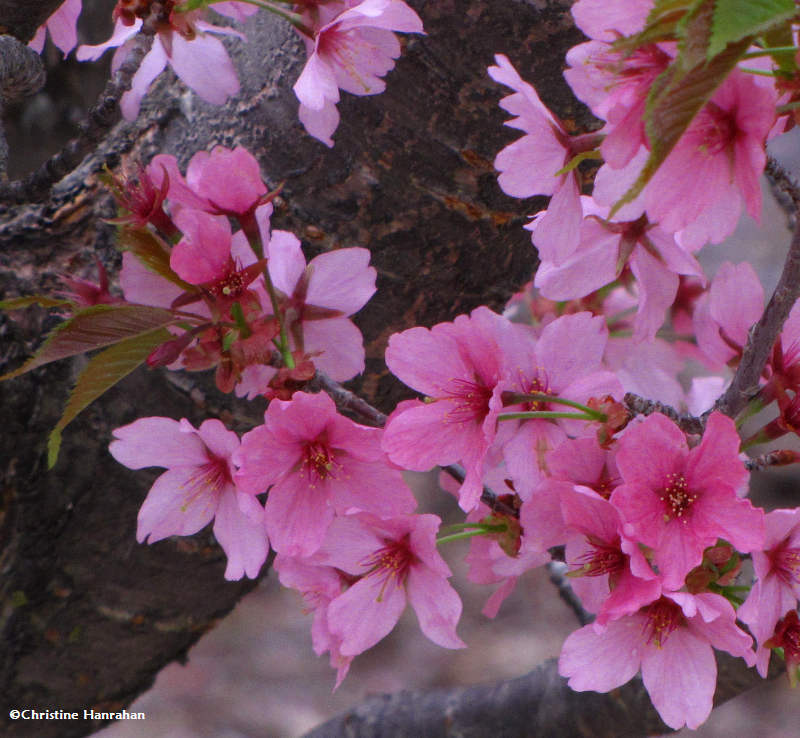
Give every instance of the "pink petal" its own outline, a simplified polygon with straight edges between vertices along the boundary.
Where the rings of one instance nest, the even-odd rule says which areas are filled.
[[[433,642],[445,648],[463,648],[467,645],[456,635],[456,627],[461,616],[462,604],[458,595],[450,584],[423,566],[411,566],[406,583],[409,600],[417,615],[422,632]]]
[[[245,576],[255,578],[258,574],[269,550],[264,522],[264,510],[255,498],[239,493],[230,492],[222,495],[216,513],[214,528],[214,534],[228,559],[225,575],[226,580],[237,580]],[[247,507],[247,513],[242,511],[241,506]]]
[[[141,103],[151,84],[167,65],[167,54],[157,34],[151,48],[142,61],[132,80],[131,89],[122,96],[120,103],[120,108],[125,119],[130,121],[135,120],[138,115]]]
[[[218,39],[206,34],[198,34],[190,41],[178,33],[172,33],[171,55],[169,61],[177,76],[201,98],[213,104],[221,104],[239,91],[239,83],[236,71],[222,42]]]
[[[318,550],[324,541],[326,533],[334,517],[334,512],[328,503],[328,494],[312,487],[300,475],[294,474],[273,486],[269,492],[265,508],[266,528],[272,548],[277,552],[290,556],[310,556]]]
[[[351,315],[361,309],[375,292],[376,269],[369,266],[370,252],[362,248],[347,248],[324,253],[312,259],[308,266],[310,275],[306,297],[306,304],[338,310],[346,316]]]
[[[138,469],[156,466],[169,468],[201,465],[207,463],[208,459],[207,449],[198,434],[182,432],[180,422],[166,417],[146,417],[112,431],[115,439],[109,446],[109,451],[118,462],[132,469]]]

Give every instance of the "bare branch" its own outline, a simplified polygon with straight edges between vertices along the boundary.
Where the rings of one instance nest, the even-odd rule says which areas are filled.
[[[574,592],[565,576],[568,569],[566,563],[559,561],[551,561],[546,566],[550,580],[557,588],[561,599],[572,609],[581,625],[582,626],[591,623],[596,617],[585,610],[580,600]]]
[[[647,416],[656,413],[663,414],[675,422],[684,432],[698,435],[703,433],[704,423],[702,419],[686,414],[680,413],[672,407],[656,401],[647,399],[630,392],[625,394],[623,401],[631,412]]]

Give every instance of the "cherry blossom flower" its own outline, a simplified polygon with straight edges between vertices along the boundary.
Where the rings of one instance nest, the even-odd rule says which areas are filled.
[[[44,47],[46,35],[48,32],[52,41],[63,53],[65,58],[77,43],[77,21],[82,9],[82,0],[65,0],[48,19],[45,24],[37,29],[36,33],[28,45],[36,52],[41,53]]]
[[[313,39],[304,36],[309,58],[293,89],[300,103],[299,117],[309,134],[331,147],[333,143],[331,137],[340,122],[336,104],[340,100],[339,89],[361,96],[382,93],[386,82],[381,78],[393,68],[395,59],[400,56],[400,44],[392,31],[411,33],[424,33],[422,23],[417,14],[401,0],[365,0],[359,4],[346,9],[321,28]]]
[[[753,565],[757,579],[746,600],[738,610],[738,616],[750,629],[758,644],[756,665],[762,677],[766,677],[771,651],[763,645],[773,635],[777,622],[790,610],[794,610],[800,597],[800,507],[792,510],[785,509],[772,511],[765,516],[765,539],[763,549],[752,553]]]
[[[146,54],[133,78],[131,88],[121,99],[120,107],[125,118],[130,121],[137,117],[142,100],[150,86],[167,65],[171,66],[177,76],[202,99],[213,104],[222,104],[239,90],[238,76],[222,42],[209,34],[234,35],[244,39],[241,33],[230,28],[215,26],[204,20],[204,10],[177,13],[173,3],[169,3],[167,20],[158,22],[157,31],[150,51]],[[79,61],[96,60],[110,48],[117,48],[112,61],[112,73],[116,72],[126,58],[131,41],[141,28],[142,18],[150,15],[150,2],[129,12],[120,2],[115,10],[116,24],[111,38],[103,44],[93,46],[83,45],[75,52]],[[223,3],[222,6],[231,6],[235,3]],[[216,8],[213,2],[209,7]]]
[[[520,338],[519,328],[482,306],[467,316],[458,316],[453,323],[441,323],[430,329],[418,327],[391,336],[386,353],[386,365],[400,380],[428,397],[431,401],[400,403],[387,422],[383,445],[391,460],[406,469],[424,471],[434,466],[462,462],[466,468],[466,478],[460,492],[459,505],[467,512],[477,505],[481,492],[485,458],[497,435],[497,418],[503,407],[501,395],[506,385],[501,383],[506,373],[504,362],[507,350]]]
[[[409,603],[415,611],[422,631],[431,641],[445,648],[461,648],[465,646],[455,631],[462,609],[461,600],[448,581],[451,571],[436,549],[436,536],[441,520],[435,515],[406,515],[382,519],[363,513],[334,520],[318,559],[357,579],[350,588],[330,602],[327,611],[327,623],[331,633],[341,639],[339,649],[344,656],[354,656],[373,646],[390,632]]]
[[[522,79],[506,56],[499,54],[495,56],[496,66],[489,67],[488,72],[492,79],[511,88],[515,92],[499,101],[502,108],[516,117],[505,124],[524,131],[525,135],[499,152],[493,165],[500,171],[498,182],[504,192],[513,197],[524,198],[536,195],[552,195],[548,209],[538,225],[535,242],[542,259],[559,265],[574,252],[578,244],[581,220],[580,187],[575,171],[557,175],[576,153],[562,124],[544,105],[533,87]]]
[[[243,576],[256,577],[267,555],[268,545],[264,524],[264,511],[256,499],[238,490],[233,480],[234,467],[230,459],[239,446],[239,438],[218,420],[205,420],[197,430],[185,419],[178,421],[162,417],[146,417],[114,430],[114,439],[108,450],[117,461],[134,470],[157,465],[168,469],[155,482],[141,508],[138,517],[137,540],[151,544],[173,535],[185,536],[195,534],[214,519],[214,534],[227,556],[226,579],[239,579]]]
[[[720,595],[705,593],[697,595],[676,592],[667,593],[638,612],[609,622],[606,626],[588,625],[571,634],[565,641],[559,661],[559,673],[569,679],[569,685],[573,690],[607,692],[626,683],[641,669],[642,679],[654,706],[665,723],[676,730],[684,726],[694,729],[706,720],[712,709],[717,669],[712,647],[743,658],[752,666],[751,638],[735,625],[736,614],[731,604]]]
[[[265,423],[245,434],[235,460],[240,469],[235,476],[240,489],[255,495],[270,489],[265,510],[266,527],[273,547],[277,552],[290,556],[310,556],[320,547],[335,514],[342,515],[356,509],[387,516],[411,512],[417,505],[398,470],[388,464],[380,446],[381,430],[360,425],[338,414],[332,400],[325,394],[313,395],[297,391],[290,401],[272,400],[265,413]]]
[[[627,536],[654,549],[654,560],[667,590],[680,589],[689,571],[701,563],[704,549],[723,538],[743,553],[761,549],[764,535],[763,511],[753,507],[749,501],[738,497],[737,493],[749,477],[739,457],[740,440],[732,419],[716,412],[710,415],[700,444],[689,450],[684,433],[669,419],[659,414],[650,415],[640,424],[629,427],[619,441],[616,461],[623,483],[614,490],[610,500],[620,511],[624,521],[623,532]]]

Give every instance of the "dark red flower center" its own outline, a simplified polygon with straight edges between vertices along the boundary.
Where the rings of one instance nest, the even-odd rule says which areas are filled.
[[[681,608],[670,599],[662,597],[655,602],[645,607],[641,611],[647,618],[644,628],[647,644],[654,643],[658,649],[663,646],[670,634],[679,627],[685,624],[685,619]]]
[[[451,379],[444,391],[442,399],[448,399],[453,401],[453,406],[445,413],[444,422],[453,423],[482,422],[489,412],[489,404],[492,394],[492,389],[486,386],[477,377],[473,380],[457,378]]]
[[[692,505],[697,500],[697,495],[691,492],[683,475],[679,473],[669,473],[664,487],[661,492],[659,499],[663,502],[666,510],[665,515],[665,520],[680,519],[685,523]]]
[[[336,461],[335,453],[324,441],[317,439],[306,444],[302,454],[301,466],[306,468],[310,487],[314,488],[314,482],[323,481],[329,478],[336,478],[337,473],[341,470],[341,464]]]
[[[369,569],[365,576],[372,576],[382,578],[381,588],[377,600],[381,600],[387,586],[401,587],[405,582],[411,565],[416,561],[416,557],[410,549],[409,536],[405,535],[402,539],[385,541],[386,545],[364,559],[359,563]]]

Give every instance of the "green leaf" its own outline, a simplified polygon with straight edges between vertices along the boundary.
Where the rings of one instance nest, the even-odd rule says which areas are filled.
[[[170,267],[170,248],[164,241],[155,234],[146,229],[125,228],[120,231],[118,239],[118,244],[121,249],[132,252],[142,263],[146,268],[171,282],[186,291],[197,291],[197,287],[182,280]]]
[[[716,0],[714,9],[712,31],[707,51],[708,60],[719,54],[729,44],[750,36],[758,36],[785,22],[797,13],[794,0]]]
[[[178,318],[169,310],[143,305],[127,304],[125,305],[95,305],[79,312],[53,330],[34,356],[17,369],[0,376],[0,380],[11,379],[38,367],[54,361],[120,342],[124,340],[177,322]]]
[[[173,337],[164,327],[126,339],[93,356],[78,378],[61,418],[51,433],[48,442],[48,468],[52,468],[56,463],[61,443],[62,431],[77,415],[97,398],[143,363],[147,357],[156,347]]]
[[[30,295],[9,299],[11,300],[0,301],[0,310],[15,310],[28,307],[37,304],[47,308],[54,307],[58,307],[73,304],[68,300],[55,298],[42,295]]]
[[[685,30],[685,35],[678,58],[656,79],[649,93],[645,118],[646,131],[651,147],[650,154],[635,183],[614,206],[611,211],[611,217],[624,205],[637,197],[669,154],[695,117],[746,52],[753,38],[749,36],[729,45],[710,61],[706,60],[706,49],[711,30],[713,0],[704,0],[693,11]]]

